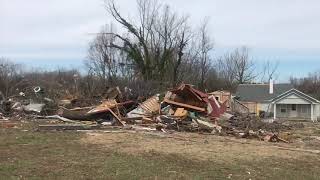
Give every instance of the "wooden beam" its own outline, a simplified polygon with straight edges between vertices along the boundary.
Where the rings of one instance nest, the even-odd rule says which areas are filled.
[[[117,115],[110,109],[109,108],[109,112],[116,118],[119,123],[123,126],[125,125],[118,116],[119,115]]]
[[[207,110],[204,108],[199,107],[186,104],[173,101],[172,100],[164,99],[163,103],[164,102],[166,102],[166,103],[175,105],[189,109],[192,109],[197,111],[204,112]]]

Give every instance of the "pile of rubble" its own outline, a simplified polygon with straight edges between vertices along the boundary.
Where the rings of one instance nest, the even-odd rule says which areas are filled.
[[[104,96],[104,100],[97,105],[94,105],[77,100],[69,100],[65,99],[58,102],[56,111],[49,110],[45,112],[56,112],[51,114],[43,113],[45,107],[52,102],[48,99],[43,103],[30,103],[24,106],[21,102],[9,103],[8,107],[9,111],[20,112],[19,114],[27,113],[34,118],[43,119],[57,119],[66,123],[62,124],[39,125],[39,130],[76,130],[97,129],[107,127],[121,128],[137,130],[158,131],[167,132],[180,131],[210,133],[220,135],[230,135],[243,138],[255,138],[262,140],[276,142],[280,141],[287,142],[276,135],[282,130],[291,128],[279,123],[265,123],[253,116],[247,115],[232,115],[232,112],[226,112],[227,108],[226,105],[217,101],[215,97],[200,91],[187,84],[183,84],[178,87],[170,90],[164,94],[158,94],[151,97],[140,103],[138,99],[132,99],[124,98],[119,88],[110,88]]]
[[[279,141],[288,143],[288,140],[283,139],[279,135],[282,131],[286,131],[294,129],[293,125],[285,125],[282,123],[275,121],[270,123],[264,122],[258,117],[249,114],[245,115],[240,115],[238,114],[231,117],[232,118],[225,119],[221,118],[219,122],[219,124],[223,127],[225,135],[232,135],[237,137],[246,138],[253,138],[265,141],[275,142],[279,142]],[[301,123],[299,128],[303,128],[303,124]]]

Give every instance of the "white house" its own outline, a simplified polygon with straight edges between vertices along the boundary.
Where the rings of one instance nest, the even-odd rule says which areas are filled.
[[[251,113],[256,113],[258,116],[260,112],[264,112],[273,114],[273,119],[279,119],[283,118],[288,119],[303,119],[315,121],[320,117],[320,101],[298,90],[293,88],[292,84],[273,84],[271,80],[270,84],[243,84],[239,85],[237,89],[236,96],[240,102],[247,106]]]

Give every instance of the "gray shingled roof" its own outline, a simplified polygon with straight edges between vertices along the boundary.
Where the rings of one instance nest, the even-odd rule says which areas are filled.
[[[274,84],[274,92],[273,94],[269,94],[269,84],[240,84],[237,89],[236,94],[240,101],[253,102],[262,102],[270,100],[288,91],[293,88],[294,88],[293,85],[289,84]]]
[[[298,90],[296,89],[292,89],[288,91],[279,96],[272,100],[275,101],[276,101],[288,95],[292,94],[296,94],[301,97],[305,99],[306,100],[316,103],[319,103],[319,101],[315,98]]]

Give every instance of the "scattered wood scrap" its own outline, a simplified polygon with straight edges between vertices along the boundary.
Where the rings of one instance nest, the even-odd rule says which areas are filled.
[[[115,101],[117,100],[112,99],[114,100],[107,100],[105,101],[100,105],[87,112],[88,115],[97,114],[105,112],[109,112],[111,110],[109,109],[115,108],[118,110],[116,111],[120,111],[117,109],[117,104],[119,104]]]

